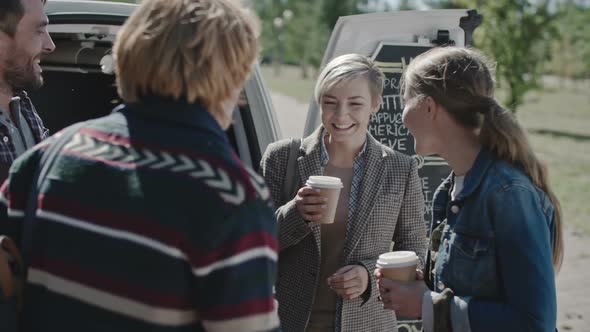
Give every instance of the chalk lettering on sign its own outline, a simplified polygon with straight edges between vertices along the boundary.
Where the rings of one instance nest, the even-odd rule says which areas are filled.
[[[389,77],[386,75],[383,80],[383,89],[386,90],[390,90],[388,89],[395,90],[399,90],[400,88],[400,81],[398,78],[394,77]]]
[[[396,124],[403,125],[402,117],[402,113],[396,113],[380,112],[376,112],[378,113],[372,115],[371,120],[371,122],[382,123],[392,123]]]
[[[432,211],[433,203],[432,201],[428,202],[425,201],[424,208],[424,214],[429,216]],[[427,224],[428,226],[428,223]]]
[[[372,124],[369,126],[369,130],[372,135],[381,137],[384,136],[405,136],[409,135],[409,131],[406,127],[402,125],[392,124]]]
[[[424,200],[426,205],[427,204],[432,205],[433,200],[433,196],[434,192],[429,188],[428,190],[423,190]]]
[[[399,322],[398,325],[398,332],[418,332],[422,331],[422,326],[421,322],[414,321],[412,322]]]
[[[433,196],[440,183],[439,178],[447,175],[450,171],[448,165],[442,158],[435,156],[418,156],[415,151],[414,138],[402,122],[403,106],[403,99],[400,93],[401,77],[410,62],[418,55],[428,50],[430,46],[388,43],[381,43],[373,55],[373,59],[378,67],[384,72],[382,105],[379,111],[371,117],[369,131],[378,141],[392,149],[411,156],[416,161],[421,182],[421,187],[425,203],[424,219],[428,226],[430,221]],[[408,327],[407,331],[414,331]]]
[[[387,110],[397,110],[401,108],[402,103],[401,98],[399,94],[391,94],[389,95],[383,95],[382,109]]]
[[[423,178],[421,178],[421,186],[423,190],[428,190],[430,188],[429,183],[429,178],[425,177]]]
[[[394,150],[403,152],[407,151],[407,144],[408,138],[404,137],[405,138],[397,138],[383,137],[379,137],[378,139],[380,143],[381,143],[393,149]]]

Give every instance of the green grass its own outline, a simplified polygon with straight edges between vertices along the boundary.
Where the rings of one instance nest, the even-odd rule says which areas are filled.
[[[547,163],[552,186],[562,205],[564,220],[567,225],[572,225],[590,235],[590,222],[588,218],[590,214],[590,89],[552,88],[530,93],[518,113],[518,117],[524,127],[528,129],[531,143],[541,160]]]
[[[586,83],[574,85],[570,84],[565,87],[554,85],[543,90],[529,93],[526,97],[524,105],[518,110],[517,116],[522,125],[528,130],[531,143],[535,151],[548,166],[551,184],[562,205],[565,224],[571,225],[590,235],[590,85]],[[262,71],[266,82],[271,90],[294,97],[301,102],[309,102],[313,93],[314,79],[301,79],[300,69],[296,67],[282,66],[280,77],[276,77],[271,67],[263,67]]]

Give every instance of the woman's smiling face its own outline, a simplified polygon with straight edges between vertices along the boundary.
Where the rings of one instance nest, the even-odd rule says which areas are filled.
[[[328,90],[321,96],[320,101],[322,124],[329,134],[332,142],[354,144],[362,145],[366,137],[366,133],[370,119],[372,113],[378,110],[379,102],[371,94],[368,81],[363,77],[357,77],[338,84]]]

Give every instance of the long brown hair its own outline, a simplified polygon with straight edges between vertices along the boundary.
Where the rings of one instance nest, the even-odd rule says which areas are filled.
[[[415,58],[403,75],[402,92],[414,97],[422,98],[429,96],[442,106],[458,123],[468,128],[479,129],[479,137],[481,145],[498,157],[521,169],[535,185],[547,194],[554,207],[555,213],[555,242],[553,248],[553,262],[556,272],[560,268],[563,258],[562,216],[560,203],[550,187],[547,168],[536,156],[531,147],[524,129],[519,124],[513,114],[501,106],[494,98],[494,68],[489,60],[478,50],[454,47],[442,47],[433,49]]]

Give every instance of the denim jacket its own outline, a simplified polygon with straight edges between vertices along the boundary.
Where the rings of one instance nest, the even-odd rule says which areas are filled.
[[[442,183],[435,194],[433,205],[433,217],[431,237],[431,248],[438,246],[438,253],[431,253],[431,266],[427,279],[431,279],[434,292],[440,292],[449,287],[455,294],[455,304],[462,303],[458,318],[452,310],[453,331],[555,331],[556,321],[556,295],[552,254],[552,248],[555,242],[555,223],[554,208],[547,195],[533,184],[521,170],[493,156],[490,152],[482,149],[470,171],[466,174],[463,189],[453,201],[450,196],[453,183],[453,173]]]

